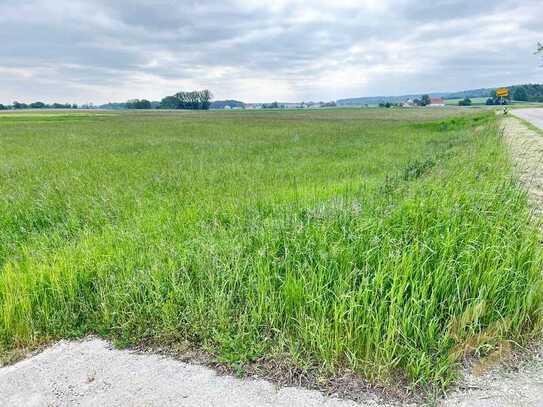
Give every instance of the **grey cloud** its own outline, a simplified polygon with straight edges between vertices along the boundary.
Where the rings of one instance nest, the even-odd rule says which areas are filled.
[[[277,99],[288,100],[331,99],[351,96],[461,89],[540,80],[543,73],[533,52],[537,39],[543,41],[541,25],[543,10],[539,0],[389,0],[361,2],[315,0],[310,3],[296,0],[264,3],[250,0],[200,1],[100,1],[80,0],[50,2],[45,0],[0,3],[0,21],[4,41],[0,49],[0,102],[8,103],[14,99],[29,100],[38,99],[97,103],[134,97],[159,98],[182,87],[210,87],[217,97],[240,98],[248,101]]]
[[[413,22],[434,21],[444,21],[452,19],[474,18],[483,15],[490,15],[498,10],[509,9],[515,6],[518,2],[510,0],[495,0],[491,1],[485,0],[473,0],[469,1],[463,0],[445,0],[423,1],[415,1],[411,0],[406,2],[399,9],[402,15],[408,20]]]

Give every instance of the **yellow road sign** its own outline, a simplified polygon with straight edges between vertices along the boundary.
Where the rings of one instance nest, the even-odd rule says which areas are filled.
[[[496,90],[496,95],[499,97],[507,97],[509,94],[509,90],[506,88],[500,88]]]

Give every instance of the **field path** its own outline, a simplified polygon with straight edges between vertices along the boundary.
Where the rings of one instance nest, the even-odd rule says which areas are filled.
[[[257,379],[239,379],[228,376],[221,376],[208,367],[183,362],[153,353],[136,353],[125,350],[116,350],[106,342],[95,338],[81,341],[62,341],[38,354],[11,366],[0,368],[0,406],[7,406],[141,406],[297,406],[344,407],[367,406],[384,406],[374,394],[361,395],[359,403],[326,396],[316,391],[299,388],[280,388],[268,381]],[[543,348],[534,357],[511,368],[500,368],[480,376],[467,375],[449,395],[437,404],[445,406],[543,406]],[[510,117],[503,120],[504,134],[509,145],[522,181],[528,189],[532,203],[540,212],[543,207],[543,136],[528,128],[517,119]]]

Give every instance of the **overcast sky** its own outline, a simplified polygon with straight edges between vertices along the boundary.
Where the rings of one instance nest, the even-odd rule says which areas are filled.
[[[32,0],[20,1],[0,0],[0,103],[41,101],[50,102],[100,103],[138,98],[157,100],[176,91],[209,88],[217,99],[233,98],[245,101],[288,101],[333,100],[340,98],[456,90],[543,81],[542,60],[533,54],[538,40],[543,41],[543,0],[224,0],[220,1],[68,0]]]

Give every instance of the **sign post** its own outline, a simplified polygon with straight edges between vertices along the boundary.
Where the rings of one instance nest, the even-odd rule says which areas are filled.
[[[500,89],[496,89],[496,96],[500,98],[501,105],[504,105],[504,101],[503,98],[509,96],[509,89],[505,88],[498,88]],[[504,115],[508,114],[507,113],[507,107],[504,107]]]
[[[503,105],[503,98],[509,96],[509,89],[505,88],[500,88],[496,90],[496,96],[501,98],[502,103]]]

